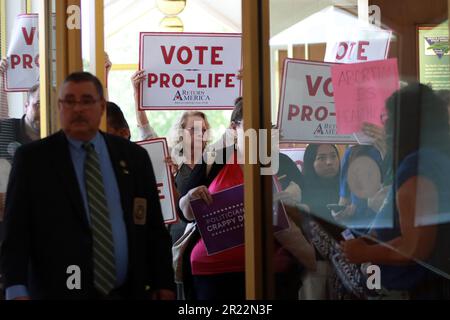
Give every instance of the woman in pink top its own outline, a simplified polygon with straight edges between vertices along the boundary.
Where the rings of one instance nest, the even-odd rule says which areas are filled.
[[[237,299],[245,299],[245,250],[244,246],[233,248],[214,255],[208,256],[204,242],[200,237],[192,249],[190,256],[190,267],[193,278],[193,287],[194,291],[193,298],[199,300],[222,299],[226,299],[228,291],[223,284],[232,284],[234,288],[233,293],[233,297]],[[192,199],[201,198],[208,204],[212,203],[211,195],[226,189],[243,184],[243,172],[241,166],[237,160],[238,153],[242,150],[238,145],[235,151],[232,147],[228,149],[223,154],[231,156],[219,165],[216,161],[211,168],[209,174],[206,174],[206,163],[203,168],[199,168],[195,170],[204,174],[192,174],[188,189],[192,186],[199,186],[188,191],[184,197],[180,201],[180,206],[185,217],[189,220],[194,220],[192,212],[189,204]],[[232,116],[231,128],[236,132],[243,131],[242,112],[242,101],[239,100]],[[215,288],[221,288],[216,292]]]
[[[243,245],[212,255],[208,255],[203,240],[199,235],[190,253],[185,256],[190,259],[183,265],[185,289],[191,287],[194,292],[186,291],[186,297],[198,300],[245,300],[245,249]],[[191,175],[188,188],[182,191],[183,196],[180,201],[180,207],[186,219],[195,221],[189,201],[201,198],[208,204],[212,203],[212,194],[244,184],[242,165],[238,163],[237,159],[243,159],[244,147],[242,104],[241,98],[236,101],[235,106],[231,119],[231,128],[237,138],[235,147],[228,148],[223,153],[223,158],[219,164],[217,160],[211,167],[203,163],[203,168],[198,167]],[[298,263],[288,252],[284,250],[276,242],[275,247],[275,270],[277,274],[290,272],[292,270],[298,271]],[[298,291],[300,281],[298,276],[298,280],[295,295]],[[185,285],[188,280],[193,281]],[[310,252],[314,255],[312,247]]]

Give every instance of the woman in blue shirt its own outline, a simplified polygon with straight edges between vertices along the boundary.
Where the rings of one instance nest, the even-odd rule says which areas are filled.
[[[378,265],[381,271],[381,285],[389,292],[403,292],[402,296],[412,299],[445,298],[444,288],[448,286],[449,271],[449,235],[450,189],[449,171],[450,165],[450,143],[447,105],[427,86],[415,83],[409,85],[393,94],[386,103],[388,118],[385,124],[388,152],[393,152],[393,157],[386,157],[394,160],[394,177],[393,186],[382,208],[377,216],[375,224],[377,241],[370,243],[361,238],[341,243],[344,254],[351,263],[370,263]]]

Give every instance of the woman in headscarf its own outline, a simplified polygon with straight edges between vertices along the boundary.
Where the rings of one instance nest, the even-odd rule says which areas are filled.
[[[313,218],[319,222],[328,232],[334,236],[338,236],[341,229],[336,226],[330,210],[327,207],[328,204],[337,204],[339,200],[339,187],[340,165],[340,160],[338,151],[335,145],[329,144],[311,144],[306,148],[304,156],[303,175],[304,179],[302,192],[303,192],[302,202],[309,207],[309,211]]]

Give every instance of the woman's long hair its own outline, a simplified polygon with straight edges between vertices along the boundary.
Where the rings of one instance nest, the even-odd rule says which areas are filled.
[[[206,114],[200,111],[187,111],[182,114],[180,118],[175,124],[171,130],[168,139],[168,145],[171,150],[171,154],[179,166],[183,162],[184,158],[183,153],[183,145],[184,147],[183,138],[183,133],[186,128],[187,122],[189,117],[199,117],[203,119],[205,123],[206,130],[210,130],[210,125],[207,118]],[[209,142],[209,137],[205,137],[203,148],[204,149]]]

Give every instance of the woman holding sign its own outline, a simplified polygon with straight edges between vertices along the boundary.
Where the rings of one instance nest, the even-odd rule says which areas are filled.
[[[185,188],[189,180],[191,174],[196,165],[202,161],[202,157],[208,141],[206,134],[210,127],[207,117],[203,112],[197,111],[186,111],[181,116],[172,129],[168,142],[172,156],[167,159],[170,166],[175,177],[175,183],[178,193]],[[150,124],[145,111],[139,111],[139,92],[141,83],[147,79],[147,73],[143,70],[139,70],[132,75],[131,80],[133,87],[137,121],[140,134],[142,140],[149,140],[157,137],[156,133]],[[184,232],[186,225],[185,220],[170,226],[170,231],[172,239],[172,244],[176,242]],[[198,126],[198,134],[195,129]]]
[[[245,250],[243,246],[233,248],[214,255],[208,256],[204,241],[200,237],[195,243],[191,253],[187,252],[190,262],[183,267],[190,267],[191,272],[184,271],[184,281],[187,298],[198,300],[220,300],[234,298],[240,300],[245,300]],[[186,195],[180,199],[180,206],[186,219],[191,221],[196,220],[189,204],[192,200],[200,198],[208,205],[213,204],[211,194],[243,184],[243,172],[237,161],[238,154],[242,149],[238,140],[236,153],[232,148],[227,150],[226,155],[232,155],[230,161],[225,158],[221,165],[215,164],[207,169],[206,164],[198,167],[194,170],[187,188],[181,192]],[[234,131],[243,131],[242,114],[242,101],[239,101],[232,115],[232,124]],[[189,272],[192,276],[192,289],[187,283]]]
[[[188,298],[199,300],[228,300],[232,299],[245,300],[245,249],[243,245],[229,247],[213,254],[208,254],[206,241],[199,235],[195,240],[191,249],[185,252],[186,262],[183,266],[184,283]],[[242,99],[238,99],[235,104],[235,108],[231,118],[231,127],[236,137],[236,145],[226,149],[222,154],[224,158],[217,157],[215,162],[210,166],[204,164],[194,169],[188,188],[183,191],[184,196],[180,199],[180,206],[186,219],[194,222],[195,218],[190,202],[199,199],[208,206],[213,206],[213,197],[225,190],[234,190],[244,183],[243,172],[241,166],[244,152],[243,118],[242,109]],[[303,237],[298,229],[299,246],[304,248],[299,258],[296,254],[296,259],[276,242],[275,247],[275,270],[277,275],[288,273],[292,270],[298,270],[297,260],[302,260],[309,267],[314,268],[314,252],[312,248]],[[291,282],[296,286],[293,291],[295,296],[290,298],[298,298],[298,282],[293,278]],[[234,199],[229,198],[229,204],[226,200],[224,204],[226,213]],[[220,214],[211,219],[219,218],[224,215]],[[284,287],[285,291],[291,288]],[[231,231],[229,235],[225,237],[231,237]],[[228,238],[224,240],[233,240]]]

